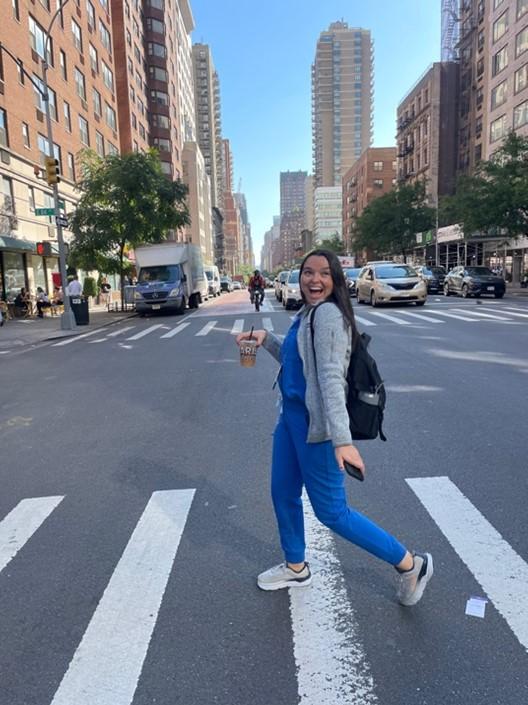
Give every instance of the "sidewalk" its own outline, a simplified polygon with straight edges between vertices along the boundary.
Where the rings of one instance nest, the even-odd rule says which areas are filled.
[[[513,286],[508,284],[507,283],[506,294],[506,295],[519,296],[528,296],[528,288],[522,288],[518,285]]]
[[[0,351],[10,351],[30,345],[35,345],[51,339],[67,337],[78,335],[107,326],[122,320],[135,316],[135,311],[117,312],[108,312],[104,306],[96,306],[90,309],[90,321],[89,325],[78,326],[75,331],[62,330],[60,316],[29,319],[17,319],[6,321],[0,329]]]

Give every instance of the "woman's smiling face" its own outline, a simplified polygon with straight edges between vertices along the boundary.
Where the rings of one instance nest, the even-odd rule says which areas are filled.
[[[326,257],[318,255],[312,255],[305,261],[300,282],[301,290],[308,304],[313,305],[325,300],[330,296],[333,290],[333,283],[330,266]]]

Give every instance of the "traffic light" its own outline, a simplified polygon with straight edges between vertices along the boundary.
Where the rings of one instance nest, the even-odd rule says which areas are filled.
[[[59,164],[58,160],[53,157],[48,157],[48,155],[45,159],[45,163],[46,181],[50,185],[60,182],[59,173]]]
[[[52,249],[51,242],[37,242],[36,247],[37,255],[41,256],[48,257],[52,256]]]

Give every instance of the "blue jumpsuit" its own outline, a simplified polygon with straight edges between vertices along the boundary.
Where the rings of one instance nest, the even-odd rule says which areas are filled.
[[[339,469],[331,441],[316,443],[307,443],[309,415],[305,403],[306,385],[302,363],[298,350],[297,337],[300,321],[298,316],[291,326],[282,344],[281,355],[282,366],[279,379],[283,400],[282,410],[274,434],[272,465],[272,496],[282,547],[287,563],[302,563],[305,559],[305,545],[303,511],[301,495],[304,484],[316,517],[330,529],[376,556],[394,565],[400,564],[407,550],[392,536],[363,515],[347,506],[344,485],[344,473]]]

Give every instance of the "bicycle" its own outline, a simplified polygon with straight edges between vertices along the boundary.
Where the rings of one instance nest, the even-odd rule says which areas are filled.
[[[263,293],[261,289],[257,289],[254,294],[254,299],[255,309],[258,313],[260,311],[260,307],[263,299]]]

